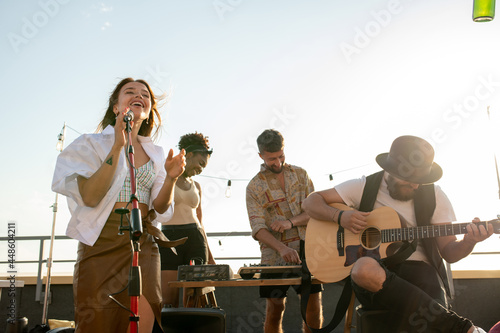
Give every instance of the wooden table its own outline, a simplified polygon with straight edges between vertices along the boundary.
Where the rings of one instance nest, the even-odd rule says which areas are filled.
[[[284,285],[301,285],[301,277],[296,278],[276,279],[258,279],[254,278],[250,279],[245,279],[217,280],[195,281],[172,281],[168,283],[170,287],[183,288],[192,288],[215,287],[229,287],[252,286],[261,286]],[[322,284],[319,280],[313,278],[312,283],[315,284]]]
[[[204,288],[211,287],[235,287],[258,286],[289,285],[301,285],[301,277],[296,278],[276,279],[260,279],[256,278],[248,279],[237,279],[214,281],[216,280],[196,281],[172,281],[167,284],[171,287],[180,288],[186,288],[186,293],[192,294],[196,298],[206,295]],[[351,299],[351,303],[346,314],[344,329],[345,333],[350,332],[354,307],[354,294]],[[322,282],[314,278],[312,280],[312,284],[321,284]],[[208,293],[212,295],[208,296],[216,302],[213,293],[213,288]],[[182,290],[180,293],[181,303],[182,305]],[[196,300],[194,304],[200,304]]]
[[[254,278],[250,279],[213,280],[197,281],[172,281],[168,283],[170,287],[180,288],[185,288],[185,291],[188,298],[186,302],[186,307],[202,307],[208,304],[215,306],[217,305],[214,293],[214,287],[235,287],[258,286],[289,285],[301,285],[301,278],[274,279],[258,279]],[[322,283],[313,278],[313,283],[318,284]],[[183,294],[181,289],[180,297],[182,305]]]

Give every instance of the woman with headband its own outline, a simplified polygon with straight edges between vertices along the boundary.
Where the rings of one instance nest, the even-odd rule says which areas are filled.
[[[212,151],[209,147],[208,137],[196,132],[184,135],[180,139],[178,147],[186,151],[186,166],[184,172],[177,180],[174,192],[174,215],[170,220],[162,224],[162,232],[170,239],[177,239],[189,237],[185,244],[176,247],[177,256],[170,248],[160,248],[161,260],[161,272],[163,305],[169,304],[175,307],[179,307],[179,290],[168,286],[168,282],[177,280],[177,271],[179,265],[189,265],[191,261],[197,264],[216,264],[209,248],[202,222],[201,191],[200,184],[191,178],[201,173],[209,161]]]

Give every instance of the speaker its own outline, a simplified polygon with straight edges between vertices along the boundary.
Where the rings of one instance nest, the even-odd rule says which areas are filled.
[[[229,265],[225,264],[216,264],[212,265],[182,265],[178,266],[178,281],[195,281],[218,280],[228,280],[231,278]]]
[[[365,310],[360,304],[356,309],[356,333],[373,333],[398,332],[402,331],[397,327],[398,320],[395,314],[387,310]]]
[[[162,310],[161,317],[162,327],[165,333],[225,333],[226,327],[226,315],[224,310],[219,308],[172,308],[164,307]]]
[[[14,320],[10,319],[10,317],[7,321],[6,333],[28,333],[28,319],[25,317],[18,317]]]

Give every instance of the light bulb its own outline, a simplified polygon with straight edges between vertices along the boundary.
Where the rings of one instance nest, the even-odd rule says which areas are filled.
[[[56,145],[56,150],[60,152],[63,150],[63,142],[62,140],[58,140],[57,144]]]
[[[64,122],[64,125],[61,131],[58,135],[58,141],[56,145],[56,149],[57,151],[62,152],[64,143],[65,136],[66,130],[66,126]]]
[[[231,180],[228,180],[227,187],[225,193],[226,198],[229,198],[231,195]]]

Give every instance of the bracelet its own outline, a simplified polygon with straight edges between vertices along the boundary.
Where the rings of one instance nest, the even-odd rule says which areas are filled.
[[[292,219],[287,219],[291,224],[291,228],[295,227],[294,226],[292,221],[290,220]]]
[[[341,226],[341,217],[344,211],[342,210],[340,210],[338,217],[338,218],[337,222],[338,220],[338,225]]]
[[[335,208],[335,211],[332,218],[332,220],[334,223],[336,219],[335,218],[337,214],[338,213],[342,210]]]

